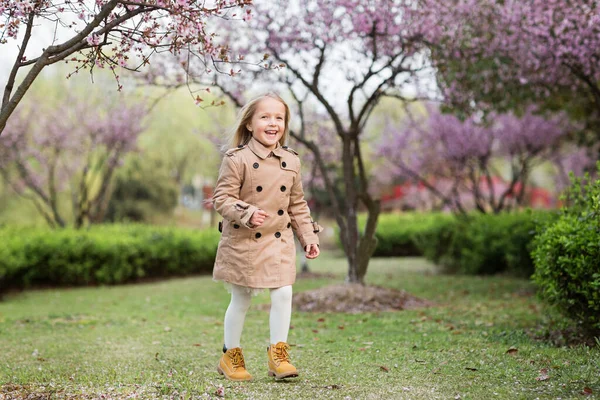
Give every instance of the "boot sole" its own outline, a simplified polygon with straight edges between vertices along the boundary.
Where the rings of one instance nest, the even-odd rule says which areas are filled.
[[[268,376],[275,377],[276,380],[280,380],[282,379],[289,378],[298,377],[298,373],[296,372],[291,372],[277,375],[275,372],[271,371],[269,371],[268,374]]]
[[[230,377],[226,374],[224,372],[220,367],[221,366],[217,366],[217,371],[219,374],[224,376],[227,380],[234,381],[251,381],[252,379],[252,377],[245,379],[244,378],[240,379],[232,378]]]

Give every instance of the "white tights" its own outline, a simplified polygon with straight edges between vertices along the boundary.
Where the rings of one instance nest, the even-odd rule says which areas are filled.
[[[224,323],[224,342],[226,349],[240,347],[240,341],[246,314],[251,302],[251,294],[247,288],[235,285],[231,286],[231,301],[225,314]],[[290,285],[275,289],[270,289],[271,305],[269,321],[270,327],[270,343],[275,344],[279,342],[287,342],[288,333],[291,319],[292,297],[292,286]]]

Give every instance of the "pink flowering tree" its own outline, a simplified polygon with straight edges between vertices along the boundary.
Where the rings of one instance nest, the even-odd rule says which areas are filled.
[[[250,15],[248,7],[253,0],[217,0],[208,5],[205,1],[169,0],[104,0],[67,2],[48,0],[0,0],[0,51],[7,46],[18,46],[18,52],[4,88],[0,113],[0,135],[4,131],[7,121],[34,81],[45,67],[61,61],[73,62],[75,71],[83,69],[110,68],[118,82],[119,78],[117,66],[136,71],[147,65],[152,54],[169,52],[176,55],[185,49],[188,56],[202,60],[207,69],[215,63],[228,61],[230,56],[226,46],[215,42],[215,33],[208,27],[213,19],[246,19]],[[31,51],[30,41],[45,23],[54,26],[54,34],[44,38],[45,44],[40,52]]]
[[[508,114],[491,115],[491,124],[484,125],[473,116],[461,122],[455,115],[441,113],[437,108],[429,107],[428,114],[414,119],[402,126],[388,124],[384,142],[378,146],[378,154],[387,160],[381,171],[390,178],[401,179],[422,185],[446,207],[459,214],[466,214],[472,207],[482,213],[496,213],[522,205],[532,169],[541,162],[559,160],[559,148],[574,128],[563,114],[547,118],[535,114],[528,109],[521,118]],[[504,176],[500,183],[496,180]]]
[[[4,133],[0,138],[0,172],[7,183],[16,193],[32,202],[51,227],[65,227],[69,219],[63,215],[66,208],[60,204],[70,191],[73,224],[76,228],[102,220],[109,200],[112,177],[126,154],[136,149],[136,139],[143,130],[142,121],[147,113],[147,107],[141,104],[127,105],[98,104],[88,99],[68,98],[63,100],[53,110],[41,109],[40,102],[23,103],[8,122]]]
[[[594,133],[594,141],[598,141],[600,133],[600,5],[595,0],[549,0],[545,1],[527,0],[460,0],[442,3],[438,0],[420,0],[424,17],[437,22],[424,35],[432,45],[432,56],[438,71],[438,81],[446,99],[466,111],[481,110],[489,111],[524,110],[528,104],[536,104],[550,110],[565,110],[574,118],[585,123],[587,129]]]
[[[399,105],[420,95],[412,89],[431,73],[424,53],[426,49],[422,40],[422,29],[428,28],[413,18],[414,2],[401,0],[372,1],[368,0],[310,0],[299,5],[283,1],[257,2],[255,16],[249,23],[248,39],[237,44],[249,54],[263,54],[262,65],[265,69],[281,68],[276,72],[252,76],[249,84],[244,86],[237,82],[216,82],[229,96],[235,97],[252,83],[254,93],[258,85],[271,88],[279,88],[284,97],[291,96],[291,104],[300,120],[299,126],[295,126],[291,135],[311,152],[315,174],[324,183],[339,229],[341,242],[348,261],[347,282],[363,283],[370,258],[376,246],[375,232],[380,211],[380,201],[369,192],[370,178],[362,141],[366,127],[373,112],[384,98],[398,99]],[[337,170],[333,171],[327,159],[325,138],[337,145]],[[356,219],[360,208],[367,210],[367,223],[361,232]],[[322,120],[315,132],[313,115],[318,115]],[[336,175],[339,170],[341,184],[336,186]],[[341,187],[341,195],[337,193],[337,186]]]

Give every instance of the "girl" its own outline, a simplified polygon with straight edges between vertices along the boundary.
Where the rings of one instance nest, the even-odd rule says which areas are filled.
[[[296,152],[284,145],[288,135],[290,114],[288,105],[276,94],[268,93],[252,100],[241,109],[231,143],[233,148],[225,152],[213,197],[214,207],[224,219],[220,226],[222,235],[218,248],[213,274],[214,279],[224,281],[231,293],[231,301],[224,318],[224,349],[216,370],[228,379],[238,381],[250,380],[251,376],[246,370],[240,342],[245,316],[251,301],[251,296],[266,288],[270,290],[271,301],[270,320],[270,345],[267,349],[268,359],[268,374],[278,379],[299,376],[296,368],[290,363],[287,340],[291,316],[292,288],[296,275],[294,232],[305,251],[307,258],[313,259],[319,256],[319,242],[317,234],[321,229],[319,225],[311,220],[310,211],[304,198],[300,174],[300,161]]]

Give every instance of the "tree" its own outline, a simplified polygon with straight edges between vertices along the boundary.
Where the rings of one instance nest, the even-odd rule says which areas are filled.
[[[594,0],[503,1],[497,0],[459,0],[451,2],[441,2],[437,0],[421,0],[421,5],[431,28],[425,32],[426,39],[432,44],[433,58],[438,71],[438,82],[447,100],[468,113],[479,110],[490,111],[523,111],[530,103],[549,110],[566,110],[573,118],[585,122],[587,129],[594,132],[592,142],[600,139],[600,26],[600,5]]]
[[[557,115],[547,118],[536,114],[529,108],[521,118],[511,114],[492,114],[488,126],[473,116],[463,121],[450,114],[442,114],[437,107],[429,107],[427,115],[413,120],[401,127],[389,122],[383,140],[378,147],[378,154],[387,160],[380,172],[389,178],[401,178],[423,185],[447,207],[456,213],[465,215],[472,207],[482,213],[496,213],[523,205],[532,169],[544,161],[560,162],[566,160],[561,150],[562,143],[574,128],[565,115]],[[503,176],[501,166],[508,166],[508,180],[500,183],[494,180]]]
[[[268,69],[283,67],[279,74],[257,75],[252,83],[264,82],[273,86],[275,80],[289,90],[300,118],[300,126],[290,134],[311,151],[328,193],[336,221],[340,229],[340,237],[348,262],[347,282],[363,283],[370,258],[376,246],[375,232],[381,204],[369,191],[369,174],[365,162],[363,141],[367,124],[372,113],[382,99],[388,97],[404,101],[417,97],[410,90],[427,71],[427,62],[420,24],[412,16],[413,2],[401,0],[372,1],[366,0],[312,0],[301,4],[282,1],[273,1],[257,4],[256,17],[249,22],[249,39],[239,44],[250,54],[264,54],[263,66]],[[338,137],[343,181],[343,196],[336,195],[335,181],[324,159],[322,146],[308,133],[311,122],[305,113],[306,108],[316,108],[325,115],[327,128]],[[357,216],[362,206],[367,210],[367,222],[364,230],[359,232]],[[243,90],[237,82],[234,88],[226,83],[219,85],[232,97]]]
[[[67,2],[48,0],[0,0],[0,47],[20,38],[19,50],[4,89],[0,114],[0,135],[4,131],[7,121],[34,81],[45,67],[63,60],[76,63],[76,70],[108,67],[119,81],[117,67],[139,70],[148,63],[151,55],[158,52],[179,53],[184,48],[190,56],[195,56],[207,65],[228,60],[229,56],[227,48],[215,42],[215,35],[206,27],[213,18],[231,18],[240,13],[244,19],[249,17],[251,0],[217,0],[212,7],[206,5],[204,1],[164,0],[139,1],[135,0],[97,0],[91,4],[85,1]],[[55,35],[49,39],[40,53],[32,55],[27,53],[30,40],[44,21],[55,25]],[[30,67],[17,85],[18,71]],[[61,43],[57,44],[61,37],[69,37]]]
[[[162,159],[154,157],[142,156],[136,153],[134,157],[129,157],[123,167],[118,170],[114,180],[113,187],[104,220],[115,222],[122,221],[149,222],[157,215],[170,213],[177,205],[178,201],[179,187],[178,183],[170,176],[168,167]]]
[[[113,174],[125,155],[135,149],[137,137],[143,130],[142,122],[148,110],[144,104],[99,104],[88,98],[63,98],[52,110],[41,109],[40,102],[32,102],[29,108],[19,107],[6,126],[4,135],[0,137],[0,172],[5,180],[19,195],[31,200],[50,226],[62,227],[68,224],[60,203],[61,193],[70,185],[73,220],[74,227],[79,228],[85,224],[102,221],[107,208]]]

